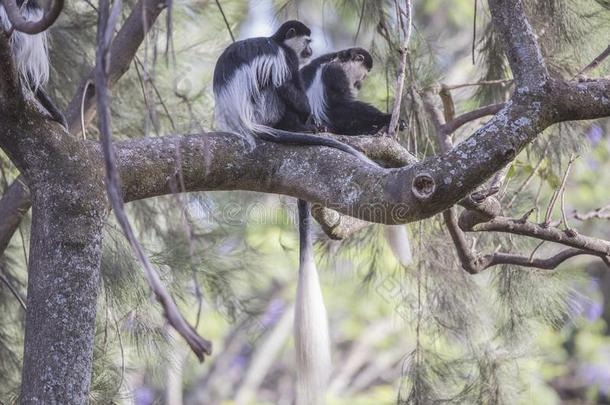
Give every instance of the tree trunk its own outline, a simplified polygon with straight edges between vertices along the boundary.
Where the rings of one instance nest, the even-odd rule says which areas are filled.
[[[23,369],[21,395],[21,404],[87,404],[90,386],[95,328],[96,304],[100,264],[103,226],[108,213],[101,162],[88,154],[72,154],[71,158],[57,157],[46,171],[32,168],[28,180],[32,194],[32,219]],[[62,155],[71,148],[58,148],[58,155]],[[69,138],[62,138],[67,145],[73,140]]]
[[[25,341],[21,404],[39,403],[50,404],[87,404],[91,377],[97,294],[101,253],[102,229],[107,211],[103,203],[97,207],[87,207],[86,201],[81,200],[82,194],[70,195],[74,189],[48,191],[51,187],[33,193],[32,222]],[[84,183],[79,187],[88,187]]]

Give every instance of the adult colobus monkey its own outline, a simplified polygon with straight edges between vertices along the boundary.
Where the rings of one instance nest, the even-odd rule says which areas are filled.
[[[256,138],[281,143],[328,146],[342,150],[371,163],[367,158],[349,146],[334,140],[301,133],[288,132],[313,130],[310,120],[311,111],[299,74],[299,65],[304,63],[311,55],[309,28],[297,21],[287,21],[272,36],[247,39],[233,43],[220,56],[215,67],[213,86],[215,98],[215,113],[217,125],[222,129],[242,135],[254,146]],[[310,204],[299,199],[300,260],[295,319],[295,343],[297,355],[297,403],[303,405],[322,405],[325,388],[330,371],[330,343],[327,317],[314,260],[310,222]]]
[[[372,68],[373,60],[369,52],[362,48],[350,48],[342,51],[327,54],[314,59],[311,63],[301,69],[302,78],[310,104],[315,123],[320,126],[326,127],[331,133],[349,135],[375,134],[390,124],[391,116],[364,102],[357,100],[357,96],[363,82]],[[411,249],[405,225],[385,226],[385,234],[392,251],[402,265],[406,266],[412,262]],[[401,119],[400,130],[404,129],[405,124]]]
[[[10,43],[16,66],[22,80],[26,83],[42,106],[47,110],[52,119],[67,127],[66,119],[61,112],[55,105],[43,88],[49,78],[49,68],[48,39],[46,31],[32,35],[15,30],[10,37]],[[17,5],[22,9],[21,12],[25,20],[30,21],[38,21],[43,17],[44,11],[38,4],[36,0],[28,0],[24,8],[23,6],[24,0],[17,0]],[[0,2],[0,27],[6,32],[10,32],[12,25],[5,9]]]

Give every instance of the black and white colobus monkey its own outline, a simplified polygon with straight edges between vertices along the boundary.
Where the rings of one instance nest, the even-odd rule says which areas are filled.
[[[351,48],[344,50],[323,55],[315,59],[309,64],[301,69],[301,74],[312,111],[315,123],[319,126],[325,127],[332,133],[346,135],[374,134],[390,124],[391,115],[382,112],[370,104],[357,100],[357,96],[363,82],[372,68],[373,60],[369,52],[362,48]],[[385,235],[392,251],[400,263],[404,266],[411,264],[412,260],[410,244],[405,225],[390,225],[385,227]],[[399,129],[404,129],[405,123],[401,120],[399,124]]]
[[[256,138],[266,141],[289,144],[326,146],[336,148],[356,156],[369,163],[373,163],[351,147],[335,140],[307,134],[288,132],[313,130],[310,124],[311,109],[300,78],[299,68],[311,55],[309,28],[297,21],[287,21],[272,36],[247,39],[233,43],[220,56],[215,67],[213,83],[216,122],[220,129],[236,133],[244,137],[254,146]],[[323,397],[330,370],[330,341],[328,333],[328,322],[314,259],[310,223],[310,204],[299,199],[300,266],[295,315],[295,342],[297,357],[297,405],[318,405],[323,403]]]
[[[390,124],[391,116],[366,103],[356,99],[363,82],[374,65],[372,57],[365,49],[356,47],[320,56],[301,69],[301,74],[312,111],[315,123],[326,127],[333,134],[352,135],[374,134]],[[401,129],[405,128],[401,121]]]
[[[49,70],[48,37],[46,31],[38,34],[32,35],[20,32],[16,30],[11,33],[10,43],[16,67],[22,79],[32,91],[39,102],[48,112],[51,118],[67,128],[67,123],[65,118],[46,92],[43,87],[47,82],[49,78]],[[22,10],[25,19],[29,21],[36,21],[41,19],[44,13],[43,9],[38,4],[36,0],[29,0]],[[0,28],[7,32],[12,28],[10,21],[3,6],[0,4]],[[23,6],[24,0],[17,0],[17,4],[20,8]]]

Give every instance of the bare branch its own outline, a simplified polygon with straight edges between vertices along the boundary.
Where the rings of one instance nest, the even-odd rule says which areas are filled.
[[[561,181],[560,185],[557,190],[555,190],[552,197],[547,209],[544,220],[543,225],[546,226],[550,225],[552,212],[559,196],[561,195],[566,184],[570,169],[576,157],[571,156]]]
[[[17,31],[32,35],[38,34],[43,32],[53,25],[59,16],[64,7],[64,0],[53,0],[51,3],[51,8],[45,12],[41,19],[37,21],[27,21],[21,14],[20,9],[15,0],[3,0],[2,3],[13,29]]]
[[[555,268],[565,261],[573,257],[580,255],[590,255],[599,256],[596,254],[579,249],[565,249],[559,253],[546,259],[539,259],[511,254],[501,253],[496,253],[479,258],[481,270],[498,265],[515,265],[517,266],[551,270]]]
[[[610,219],[610,205],[606,205],[608,206],[601,207],[586,213],[581,213],[574,211],[572,215],[575,219],[582,221],[593,219]]]
[[[477,224],[470,228],[463,227],[463,231],[486,232],[501,232],[515,234],[557,243],[594,253],[598,255],[605,255],[610,256],[610,242],[604,240],[581,235],[571,235],[562,230],[555,227],[548,227],[527,221],[498,216],[487,222]]]
[[[392,114],[388,130],[388,135],[391,137],[395,137],[398,127],[401,103],[406,73],[406,68],[408,53],[408,48],[411,36],[412,12],[411,0],[405,0],[405,8],[404,15],[400,6],[396,4],[398,11],[397,17],[404,37],[401,49],[401,57],[399,69],[399,73],[397,79],[395,91],[395,98],[392,110]]]
[[[492,17],[494,30],[498,33],[505,47],[505,52],[518,87],[526,87],[532,90],[541,88],[549,79],[549,75],[533,30],[526,15],[522,0],[488,0],[489,7]]]
[[[610,56],[610,45],[608,45],[608,47],[589,64],[576,74],[572,80],[576,79],[575,78],[584,76],[589,72],[594,69],[602,63],[606,58]]]
[[[562,122],[574,120],[584,120],[610,116],[610,78],[577,83],[573,82],[568,82],[554,81],[549,93],[550,99],[556,114],[558,122]]]
[[[513,79],[499,79],[495,80],[482,80],[477,82],[463,83],[453,85],[447,84],[443,84],[443,87],[449,90],[453,90],[462,88],[467,87],[484,86],[493,85],[497,85],[499,84],[505,86],[509,85],[513,83]]]
[[[546,156],[546,153],[548,149],[550,144],[550,139],[546,144],[543,152],[541,157],[532,171],[519,187],[515,191],[511,199],[507,205],[507,209],[511,209],[518,196],[527,186],[535,176],[542,165]]]
[[[325,234],[330,238],[334,240],[343,240],[372,224],[369,222],[365,221],[345,215],[343,215],[338,212],[318,204],[312,204],[312,215],[320,225]]]
[[[470,247],[465,235],[458,225],[457,215],[455,207],[453,207],[443,212],[443,217],[448,230],[456,248],[457,253],[463,268],[470,274],[476,274],[481,270],[477,265],[475,253]]]
[[[222,16],[223,20],[231,38],[232,42],[235,42],[235,38],[229,23],[222,7],[219,0],[215,0],[215,1],[220,12]]]
[[[456,117],[452,120],[443,125],[443,131],[450,134],[454,132],[459,128],[467,123],[486,116],[493,115],[497,113],[504,108],[505,104],[503,103],[499,103],[482,107],[472,111],[468,112]]]

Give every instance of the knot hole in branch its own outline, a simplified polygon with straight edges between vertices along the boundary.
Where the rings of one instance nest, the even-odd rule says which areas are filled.
[[[420,173],[414,177],[411,188],[413,193],[417,199],[422,200],[426,200],[430,198],[433,194],[436,188],[436,184],[433,178],[430,174],[426,173]]]

